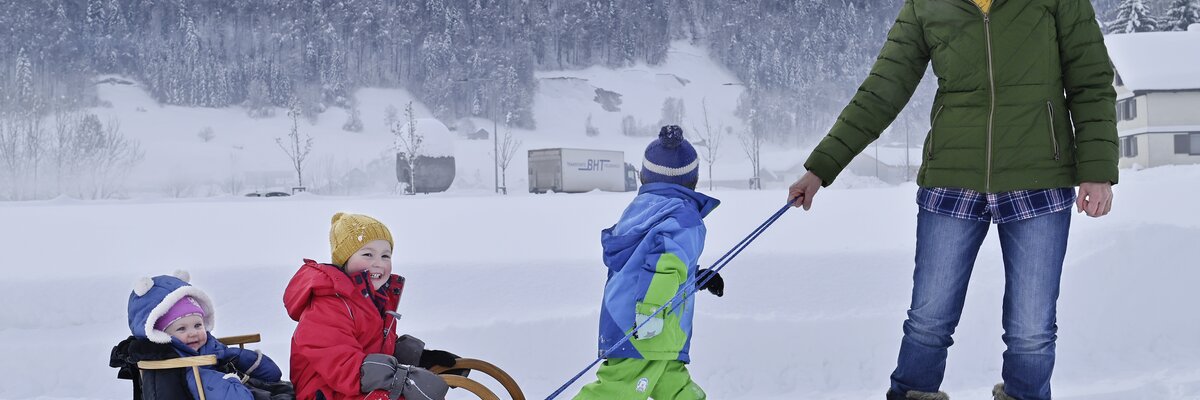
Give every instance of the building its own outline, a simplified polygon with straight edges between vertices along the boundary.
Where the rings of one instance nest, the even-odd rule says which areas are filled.
[[[1200,164],[1200,24],[1195,24],[1187,32],[1156,32],[1108,35],[1104,38],[1117,75],[1114,83],[1117,93],[1117,114],[1121,156],[1119,165],[1123,168],[1187,164]]]

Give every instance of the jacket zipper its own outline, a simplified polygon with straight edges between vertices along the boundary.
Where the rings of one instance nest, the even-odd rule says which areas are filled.
[[[931,127],[929,135],[930,137],[929,142],[929,146],[927,158],[929,160],[934,160],[934,147],[935,139],[934,135],[937,122],[944,107],[944,105],[940,105],[936,111],[931,122]]]
[[[985,25],[986,48],[988,63],[988,71],[990,90],[990,105],[987,132],[987,147],[986,164],[985,187],[985,192],[990,192],[991,173],[992,163],[992,150],[993,134],[996,100],[992,45],[990,29],[990,15],[980,7]]]
[[[1056,133],[1054,123],[1054,112],[1051,101],[1047,101],[1047,107],[1049,114],[1050,136],[1051,142],[1053,146],[1054,153],[1053,154],[1056,161],[1060,159],[1060,150],[1059,145],[1057,141]]]

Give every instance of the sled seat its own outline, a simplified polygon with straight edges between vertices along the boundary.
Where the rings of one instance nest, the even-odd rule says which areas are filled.
[[[185,373],[192,373],[197,385],[203,385],[199,372],[200,367],[216,365],[218,360],[212,355],[206,355],[187,357],[180,357],[167,345],[148,344],[159,351],[152,354],[144,354],[132,355],[127,352],[137,339],[130,337],[113,348],[110,367],[119,368],[118,378],[131,380],[133,384],[133,400],[142,400],[179,399],[188,397],[187,393],[192,389],[187,386]],[[223,345],[243,347],[247,344],[260,342],[262,337],[258,334],[245,335],[217,338]],[[201,400],[207,400],[203,390],[197,390]],[[145,340],[140,340],[141,344],[150,342]]]
[[[128,354],[119,357],[117,352],[126,350],[130,342],[136,340],[131,337],[114,347],[110,367],[121,368],[117,378],[133,380],[133,400],[157,400],[186,398],[191,389],[187,385],[185,373],[191,373],[198,385],[203,385],[199,372],[200,367],[216,365],[218,360],[212,355],[180,357],[166,344],[161,354],[148,357],[153,359],[131,359]],[[499,396],[478,381],[460,375],[446,372],[454,370],[475,370],[489,376],[503,387],[511,400],[525,400],[525,396],[514,379],[502,369],[486,361],[469,358],[459,358],[453,367],[434,366],[430,371],[440,376],[451,388],[461,388],[484,400],[501,400]],[[251,334],[218,338],[217,340],[226,345],[242,348],[247,344],[261,342],[260,334]],[[202,400],[207,400],[203,391],[198,390]]]

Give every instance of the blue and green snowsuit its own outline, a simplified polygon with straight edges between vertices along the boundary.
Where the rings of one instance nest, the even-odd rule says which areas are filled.
[[[698,261],[704,246],[706,231],[702,218],[720,204],[718,200],[679,185],[664,183],[650,183],[643,186],[631,204],[626,208],[617,224],[602,232],[604,262],[608,269],[608,279],[605,287],[599,327],[599,346],[601,353],[611,347],[635,328],[638,314],[648,315],[671,300],[684,285],[694,285]],[[690,362],[689,352],[694,311],[694,298],[690,297],[674,308],[664,310],[662,331],[651,338],[635,338],[616,349],[597,373],[599,380],[586,386],[575,399],[647,396],[658,398],[704,398],[703,392],[691,382],[684,365]]]

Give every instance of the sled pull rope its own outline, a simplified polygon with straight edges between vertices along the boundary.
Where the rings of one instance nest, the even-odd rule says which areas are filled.
[[[670,300],[649,315],[654,317],[668,308],[673,308],[676,304],[685,300],[695,293],[698,287],[702,286],[710,280],[734,258],[786,212],[797,199],[792,199],[789,203],[777,211],[755,229],[715,262],[709,273],[702,278],[697,286],[696,280],[689,280]],[[548,396],[545,400],[553,400],[597,364],[621,346],[628,342],[635,333],[654,318],[647,318],[628,334],[615,344],[606,350],[582,370]]]

